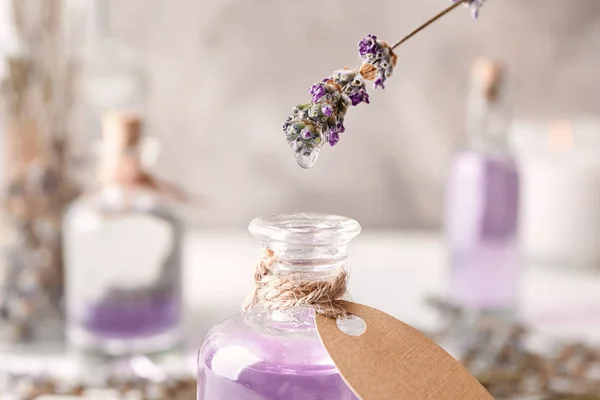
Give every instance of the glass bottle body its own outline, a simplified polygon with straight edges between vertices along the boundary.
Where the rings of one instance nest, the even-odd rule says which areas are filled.
[[[310,399],[331,400],[357,400],[342,378],[320,341],[314,325],[314,310],[310,309],[274,313],[267,311],[254,311],[235,315],[212,329],[199,353],[198,362],[198,400],[306,400]]]
[[[451,267],[449,279],[451,299],[460,305],[474,310],[505,314],[512,314],[516,308],[517,302],[519,274],[518,217],[519,199],[519,175],[515,164],[511,158],[500,157],[475,151],[466,150],[456,155],[450,172],[447,205],[447,230],[449,238]]]
[[[181,311],[181,261],[182,227],[178,218],[165,203],[160,194],[150,190],[113,185],[102,188],[98,192],[81,198],[72,204],[65,219],[65,254],[66,260],[68,336],[70,343],[76,348],[108,354],[148,353],[167,350],[178,344],[180,339]]]
[[[208,334],[198,354],[198,385],[197,400],[357,400],[351,389],[346,385],[320,340],[315,325],[315,310],[311,307],[300,307],[283,310],[271,310],[259,303],[251,309],[229,318],[214,327]],[[346,243],[361,230],[357,223],[344,225],[350,219],[332,220],[322,214],[293,214],[275,217],[275,221],[267,218],[251,225],[251,230],[270,249],[274,251],[280,261],[273,268],[273,274],[280,277],[290,273],[303,279],[327,279],[339,273],[346,260]],[[335,239],[338,235],[342,243],[331,244]]]

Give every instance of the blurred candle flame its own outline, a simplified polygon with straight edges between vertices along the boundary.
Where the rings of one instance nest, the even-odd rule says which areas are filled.
[[[574,133],[573,124],[567,120],[552,122],[548,131],[547,140],[548,147],[552,152],[563,153],[572,149],[574,145]]]

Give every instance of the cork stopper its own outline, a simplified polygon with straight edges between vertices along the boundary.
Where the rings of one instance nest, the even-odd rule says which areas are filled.
[[[130,114],[114,113],[110,113],[105,115],[102,121],[103,133],[103,140],[110,148],[121,149],[131,149],[136,148],[140,145],[142,133],[142,122],[139,116]]]
[[[486,100],[491,101],[495,101],[499,98],[505,74],[502,66],[496,61],[486,58],[479,58],[472,64],[471,75],[471,79],[476,88],[480,89]]]

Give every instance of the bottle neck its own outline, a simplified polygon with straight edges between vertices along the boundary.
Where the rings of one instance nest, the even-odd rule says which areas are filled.
[[[98,174],[98,178],[101,184],[107,186],[125,184],[132,184],[139,180],[144,174],[141,159],[138,148],[125,148],[123,149],[113,149],[105,152],[101,158],[100,166]]]
[[[345,276],[345,268],[347,257],[347,245],[312,246],[300,245],[294,245],[287,243],[274,243],[263,243],[266,252],[272,251],[273,261],[270,265],[269,279],[277,280],[276,288],[288,288],[283,290],[297,290],[297,297],[306,296],[310,287],[316,287],[324,283],[343,282],[344,286],[341,291],[345,295],[347,291]],[[299,329],[314,328],[314,319],[317,308],[310,306],[297,306],[286,309],[272,309],[269,304],[260,303],[245,312],[246,316],[260,324],[279,327],[283,329]]]
[[[273,252],[275,260],[274,269],[278,274],[312,274],[330,271],[334,273],[343,268],[347,259],[347,245],[323,245],[319,246],[311,245],[300,245],[281,242],[268,242],[262,244],[263,247]]]
[[[467,148],[480,152],[504,155],[509,155],[508,128],[509,119],[507,105],[499,98],[492,98],[482,95],[482,91],[475,88],[469,97],[467,107],[467,116],[466,121],[468,142],[467,143]]]
[[[508,130],[509,116],[506,98],[506,74],[503,68],[498,62],[484,58],[479,58],[473,63],[470,78],[470,89],[467,100],[467,107],[466,124],[469,149],[478,152],[509,156],[509,148],[507,134]]]
[[[288,278],[292,280],[317,282],[322,281],[329,281],[339,275],[344,271],[347,259],[347,245],[328,245],[318,246],[296,245],[285,243],[263,243],[263,248],[273,252],[274,261],[271,267],[271,271],[274,276],[282,278]]]

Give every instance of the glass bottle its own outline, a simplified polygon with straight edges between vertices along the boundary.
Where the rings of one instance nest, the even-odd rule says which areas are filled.
[[[459,305],[476,312],[513,317],[516,309],[519,275],[518,219],[520,185],[519,172],[510,151],[507,136],[508,121],[507,108],[503,101],[504,89],[504,74],[498,63],[481,58],[473,66],[467,116],[468,134],[467,145],[453,158],[447,189],[446,224],[450,255],[449,287],[451,299]]]
[[[139,118],[110,113],[103,121],[104,147],[101,163],[99,187],[85,194],[71,205],[65,219],[65,255],[66,259],[68,340],[76,348],[114,355],[134,353],[148,353],[170,349],[180,341],[181,302],[180,259],[182,235],[182,226],[167,197],[155,187],[153,178],[144,171],[140,160],[141,122]]]
[[[259,304],[249,310],[233,316],[220,323],[209,332],[199,352],[198,361],[198,400],[358,400],[344,382],[316,333],[314,308],[296,308],[284,311],[270,310]],[[360,225],[352,219],[322,214],[298,213],[269,216],[258,218],[251,222],[249,229],[261,242],[264,247],[273,251],[277,261],[273,267],[273,273],[280,276],[291,275],[317,280],[330,278],[338,274],[346,263],[348,242],[360,233]]]

